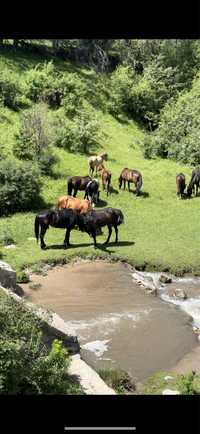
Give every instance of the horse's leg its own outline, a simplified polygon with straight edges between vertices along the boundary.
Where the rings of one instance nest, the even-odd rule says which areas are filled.
[[[96,230],[95,229],[91,231],[91,235],[94,241],[94,245],[96,248],[97,243],[96,242]]]
[[[124,184],[124,191],[126,187],[126,180],[125,179],[123,180]]]
[[[128,190],[130,193],[130,181],[128,181]]]
[[[40,235],[40,239],[41,249],[45,249],[46,247],[46,245],[44,241],[44,236],[48,228],[48,226],[46,225],[42,225],[41,228]]]
[[[73,197],[77,197],[76,196],[78,190],[79,189],[75,188],[74,189]]]
[[[64,241],[64,248],[66,248],[66,247],[71,245],[69,241],[70,235],[70,230],[71,229],[67,228]]]
[[[108,226],[108,230],[109,232],[107,240],[102,244],[108,244],[109,241],[112,233],[112,228],[109,224]]]
[[[119,242],[118,241],[118,227],[116,226],[114,226],[116,236],[115,243]]]

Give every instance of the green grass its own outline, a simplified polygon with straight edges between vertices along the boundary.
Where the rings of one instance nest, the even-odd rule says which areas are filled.
[[[167,160],[145,160],[137,143],[143,136],[143,132],[133,123],[121,124],[108,115],[99,114],[106,137],[102,138],[101,150],[105,149],[109,155],[107,166],[112,172],[112,186],[118,190],[118,177],[123,167],[135,168],[141,171],[143,176],[142,192],[150,195],[137,197],[133,194],[122,190],[117,194],[113,194],[107,198],[106,193],[101,191],[101,199],[107,202],[108,206],[120,208],[124,212],[125,222],[119,229],[119,245],[109,245],[105,248],[99,245],[95,250],[89,235],[74,230],[71,235],[71,241],[75,247],[67,250],[57,249],[41,250],[34,240],[27,238],[34,237],[33,228],[35,213],[18,213],[10,217],[0,219],[0,234],[7,226],[11,229],[17,248],[9,251],[2,247],[3,259],[9,263],[18,270],[30,265],[40,262],[65,262],[77,256],[88,256],[93,257],[100,256],[126,260],[138,267],[145,267],[149,269],[169,270],[180,274],[186,270],[200,275],[199,251],[200,231],[199,207],[200,203],[200,198],[189,200],[177,200],[175,178],[176,172],[183,171],[186,175],[188,181],[192,168]],[[62,149],[55,149],[60,161],[55,165],[55,171],[61,176],[56,180],[48,177],[44,178],[42,196],[47,206],[53,206],[59,196],[66,193],[66,184],[67,176],[80,174],[84,175],[88,173],[87,162],[87,157],[79,154],[70,153]],[[62,244],[64,237],[64,231],[58,229],[50,228],[45,237],[47,245]],[[104,228],[104,235],[97,237],[100,244],[104,241],[107,234],[107,228]]]
[[[167,389],[174,390],[178,390],[182,394],[187,394],[185,395],[194,394],[200,394],[200,375],[197,373],[189,373],[185,375],[176,374],[171,372],[166,372],[160,371],[162,372],[157,372],[146,380],[146,381],[140,388],[140,394],[155,395],[162,395],[163,390]],[[165,380],[166,376],[172,377],[169,379]]]
[[[141,170],[143,177],[142,195],[136,199],[135,194],[122,190],[108,197],[101,191],[101,198],[109,206],[119,208],[123,211],[126,223],[119,228],[119,245],[110,244],[106,247],[100,245],[95,249],[89,235],[76,231],[72,231],[71,240],[73,247],[66,250],[59,248],[52,248],[42,251],[34,239],[27,239],[34,237],[34,222],[35,212],[18,213],[9,217],[0,219],[0,238],[5,229],[11,232],[16,245],[16,249],[7,249],[1,244],[0,251],[3,260],[9,263],[18,271],[35,264],[48,263],[65,263],[77,257],[101,257],[116,260],[121,259],[139,267],[151,270],[168,270],[175,273],[191,272],[200,275],[200,256],[199,252],[200,230],[200,220],[199,216],[200,198],[194,198],[190,200],[177,200],[175,178],[177,172],[184,171],[188,183],[191,173],[191,167],[167,160],[156,159],[150,160],[144,160],[140,146],[144,136],[143,131],[133,122],[124,120],[120,122],[116,120],[110,115],[97,111],[98,116],[102,123],[102,136],[100,145],[96,152],[107,151],[109,156],[106,166],[112,173],[112,186],[118,191],[118,178],[121,170],[125,167]],[[62,149],[56,148],[55,152],[60,159],[53,169],[57,175],[56,179],[48,177],[43,178],[42,196],[47,207],[54,206],[59,196],[66,193],[66,182],[69,175],[84,175],[88,174],[87,156],[68,152]],[[10,68],[23,79],[23,72],[46,59],[38,55],[7,52],[0,55],[0,64]],[[0,124],[1,143],[6,147],[8,153],[12,153],[12,147],[15,140],[15,133],[18,127],[20,112],[14,112],[8,109],[1,109]],[[45,240],[48,246],[62,244],[64,237],[64,230],[50,228],[46,234]],[[89,83],[91,73],[86,69],[75,68],[67,62],[56,61],[56,67],[61,70],[76,71],[85,80]],[[103,236],[98,236],[98,242],[102,243],[108,234],[105,227]],[[79,192],[78,196],[83,198],[83,193]],[[111,240],[115,240],[113,234]]]

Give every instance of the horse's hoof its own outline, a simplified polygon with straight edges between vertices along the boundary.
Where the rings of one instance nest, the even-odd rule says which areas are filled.
[[[41,246],[41,249],[44,250],[46,249],[46,244],[45,246]]]

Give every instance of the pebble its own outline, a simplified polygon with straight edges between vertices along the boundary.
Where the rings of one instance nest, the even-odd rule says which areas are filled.
[[[165,389],[164,391],[163,389],[162,395],[180,395],[180,392],[177,390]]]

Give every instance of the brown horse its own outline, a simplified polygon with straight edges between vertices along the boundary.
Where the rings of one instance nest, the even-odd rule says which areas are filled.
[[[110,192],[111,194],[110,190],[110,186],[111,178],[112,174],[105,168],[103,164],[100,167],[99,165],[98,171],[101,173],[102,187],[104,191],[106,189],[107,193],[107,197]]]
[[[87,213],[90,210],[92,210],[92,205],[90,201],[86,199],[74,198],[76,197],[68,196],[63,196],[59,198],[57,202],[57,206],[59,210],[62,209],[69,208],[74,210],[81,214]]]
[[[185,180],[185,175],[183,173],[179,173],[181,174],[176,175],[177,194],[177,198],[182,198],[184,195],[184,191],[186,187]]]
[[[142,186],[142,176],[140,172],[139,171],[126,168],[124,168],[121,173],[119,179],[119,188],[121,188],[122,184],[123,181],[124,185],[124,191],[126,187],[126,180],[128,183],[128,191],[130,191],[130,183],[134,183],[136,186],[136,196],[138,196],[140,192],[140,190]]]

